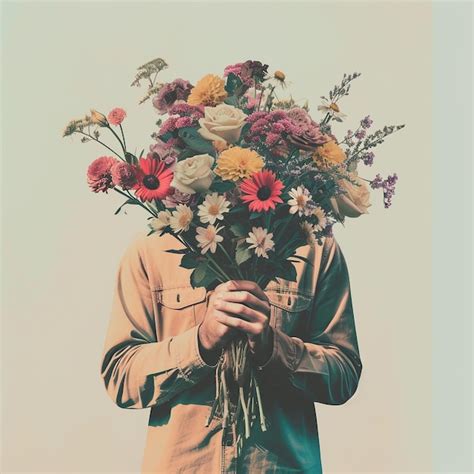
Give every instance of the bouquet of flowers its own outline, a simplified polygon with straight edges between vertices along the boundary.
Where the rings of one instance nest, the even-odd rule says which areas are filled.
[[[324,237],[332,235],[333,224],[368,213],[370,189],[382,189],[385,208],[390,207],[398,178],[395,173],[384,179],[378,174],[372,179],[361,178],[358,172],[359,165],[372,166],[374,158],[373,148],[404,125],[388,126],[369,134],[373,121],[369,116],[363,117],[355,131],[349,130],[341,141],[332,132],[332,122],[342,122],[346,115],[341,112],[339,102],[349,91],[352,83],[360,74],[344,75],[341,83],[333,88],[318,107],[319,119],[310,116],[308,104],[298,105],[292,97],[279,98],[288,86],[284,72],[276,70],[270,75],[267,64],[251,60],[227,66],[221,75],[207,74],[194,84],[179,78],[167,83],[156,82],[159,73],[168,66],[160,57],[139,67],[132,86],[148,85],[140,104],[150,100],[159,116],[148,153],[133,154],[128,149],[122,125],[127,115],[123,108],[115,108],[106,115],[94,110],[83,118],[70,121],[63,136],[80,135],[83,142],[95,141],[107,149],[109,154],[96,158],[87,169],[87,180],[92,191],[106,193],[111,189],[126,198],[116,213],[128,205],[138,205],[148,213],[150,233],[171,233],[182,245],[183,249],[168,249],[182,255],[180,266],[191,270],[191,285],[214,289],[219,283],[234,279],[255,281],[263,290],[273,279],[296,280],[295,261],[304,258],[296,254],[301,246],[321,244]],[[240,443],[249,436],[254,421],[258,419],[262,430],[266,429],[265,419],[258,377],[250,356],[247,337],[241,336],[222,352],[216,371],[216,398],[208,422],[217,411],[223,414],[223,423],[237,426]],[[103,132],[109,133],[115,144],[103,142]],[[235,396],[237,410],[231,414],[229,401]]]

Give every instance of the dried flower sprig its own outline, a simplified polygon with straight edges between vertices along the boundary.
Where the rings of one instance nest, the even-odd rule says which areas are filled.
[[[150,97],[158,93],[160,88],[165,84],[155,84],[158,74],[163,70],[169,66],[162,58],[157,58],[153,60],[146,63],[138,68],[138,72],[135,77],[135,78],[131,84],[133,86],[141,87],[141,80],[148,80],[149,82],[148,89],[144,97],[140,100],[139,105],[150,99]]]

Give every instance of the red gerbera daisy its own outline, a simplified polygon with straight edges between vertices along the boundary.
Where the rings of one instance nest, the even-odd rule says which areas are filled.
[[[171,169],[167,168],[164,162],[152,157],[147,158],[140,158],[139,162],[139,166],[137,170],[137,182],[134,186],[135,194],[143,201],[151,201],[155,199],[162,199],[167,196],[173,176]]]
[[[268,170],[263,170],[253,174],[250,178],[245,179],[240,186],[242,201],[249,203],[249,210],[253,212],[258,212],[267,211],[270,209],[275,209],[276,203],[283,203],[282,199],[279,197],[284,186],[282,182],[278,180],[273,172]]]

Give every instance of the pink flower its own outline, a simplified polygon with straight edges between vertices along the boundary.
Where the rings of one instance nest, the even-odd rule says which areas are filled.
[[[135,184],[137,179],[136,175],[136,171],[135,167],[127,163],[123,162],[116,162],[111,168],[111,172],[112,180],[114,185],[120,186],[124,189],[131,189]]]
[[[127,115],[124,109],[120,108],[114,108],[114,109],[110,111],[107,118],[110,124],[115,125],[120,125],[123,121]]]
[[[185,204],[189,206],[194,205],[197,198],[197,196],[192,194],[184,193],[173,187],[172,187],[169,194],[162,201],[166,208],[176,208],[177,205],[181,204]]]
[[[114,186],[111,173],[111,169],[118,161],[116,158],[108,156],[102,156],[93,161],[89,166],[87,170],[87,181],[93,192],[106,192]]]
[[[156,143],[149,146],[150,152],[154,157],[164,161],[167,166],[172,167],[176,163],[178,154],[176,150],[173,145],[174,145],[175,140],[171,139],[165,142],[158,138]]]
[[[223,76],[225,77],[232,73],[238,76],[240,75],[240,72],[242,68],[243,63],[237,63],[233,65],[228,65],[224,70]]]
[[[176,121],[176,127],[179,128],[190,127],[193,125],[193,121],[191,117],[179,117]]]

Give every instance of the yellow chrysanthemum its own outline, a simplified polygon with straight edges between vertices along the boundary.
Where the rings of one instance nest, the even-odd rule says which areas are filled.
[[[346,155],[342,149],[334,140],[330,140],[317,148],[313,155],[313,159],[318,167],[322,169],[326,169],[331,166],[337,165],[341,165],[346,159]]]
[[[255,151],[245,148],[234,146],[222,152],[217,159],[217,165],[215,172],[224,180],[229,180],[236,181],[240,179],[244,179],[249,177],[263,168],[264,162],[261,156]]]
[[[222,103],[227,96],[225,89],[225,81],[217,75],[207,74],[197,82],[196,86],[192,89],[186,103],[193,105],[197,105],[214,106]]]

